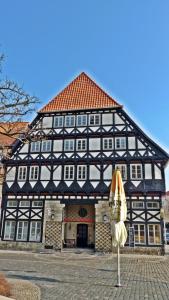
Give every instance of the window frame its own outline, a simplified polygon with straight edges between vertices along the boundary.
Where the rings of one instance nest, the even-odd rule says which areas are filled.
[[[4,237],[5,240],[14,240],[15,235],[16,221],[14,220],[6,220],[5,222]],[[8,221],[10,224],[10,228],[9,228],[10,230],[8,234],[8,237],[7,235],[6,228],[7,230],[7,225]],[[11,230],[12,228],[12,226],[13,226],[13,230]],[[14,227],[13,225],[13,223],[14,225]]]
[[[147,207],[147,209],[159,209],[160,207],[160,206],[159,202],[153,201],[147,201],[146,205]],[[150,207],[147,205],[149,204],[155,204],[158,206],[156,207],[152,207],[154,206]]]
[[[125,150],[126,148],[126,137],[122,136],[123,137],[115,137],[115,139],[114,146],[115,150]],[[119,141],[119,146],[118,144]]]
[[[92,126],[101,125],[101,115],[99,114],[92,114],[90,115],[89,116],[89,125]],[[94,122],[91,122],[92,117],[93,119],[94,117],[93,121],[94,119]],[[98,118],[98,122],[97,120]]]
[[[132,205],[132,209],[144,209],[145,208],[145,204],[144,201],[138,201],[140,200],[136,201],[132,201]],[[133,204],[142,204],[142,207],[134,207],[134,205]],[[137,206],[138,205],[136,205],[136,206]]]
[[[39,166],[30,166],[29,176],[29,180],[31,181],[34,180],[38,180],[39,176]],[[37,173],[36,178],[35,179],[35,174]],[[33,169],[34,171],[32,171]],[[37,171],[36,173],[36,169]]]
[[[17,227],[16,240],[19,241],[27,241],[28,236],[28,221],[24,220],[18,220]],[[21,238],[18,237],[19,234],[20,234],[21,234]],[[22,225],[21,227],[19,226],[21,223]],[[21,228],[21,232],[19,233],[19,231]],[[22,226],[26,224],[27,226]],[[26,228],[26,232],[25,230]]]
[[[74,180],[74,166],[72,165],[65,165],[64,168],[64,180]],[[72,173],[72,177],[69,175],[71,175],[71,171]],[[68,169],[68,173],[66,173],[67,171]],[[72,171],[71,170],[72,168]],[[69,176],[66,176],[67,175]]]
[[[151,245],[160,245],[161,243],[161,229],[160,224],[148,224],[148,244]],[[160,239],[159,243],[157,242],[156,241],[157,237],[155,233],[156,233],[155,230],[155,226],[158,226],[159,234],[159,239]],[[153,234],[153,242],[150,242],[150,226],[153,226],[153,232],[152,230]]]
[[[41,241],[42,227],[42,222],[39,220],[32,220],[30,223],[30,228],[29,237],[29,241],[34,242],[39,242]],[[34,235],[36,238],[32,238],[32,229],[33,229],[32,227],[35,222],[35,229],[34,227],[35,233]],[[40,228],[37,228],[38,226],[36,225],[40,224]],[[37,232],[39,229],[40,229],[39,235]],[[38,235],[39,238],[37,238],[37,235]]]
[[[112,138],[103,138],[103,150],[114,150],[114,139]],[[112,143],[112,147],[110,147],[110,140]],[[106,143],[107,141],[107,145],[105,145]]]
[[[32,207],[35,208],[42,208],[43,207],[43,201],[41,200],[33,200],[32,203]],[[36,201],[37,203],[40,202],[42,203],[42,205],[35,205]]]
[[[19,207],[30,207],[30,200],[20,200],[19,205]]]
[[[35,141],[31,142],[31,144],[30,151],[34,153],[35,152],[40,152],[40,141]]]
[[[64,124],[64,116],[54,116],[54,128],[62,128]],[[57,123],[56,121],[57,119]]]
[[[115,164],[115,169],[118,168],[119,168],[120,172],[122,176],[122,180],[127,180],[127,165],[125,164]],[[125,177],[122,175],[124,174],[122,168],[126,169],[125,170]]]
[[[86,151],[87,149],[87,139],[77,139],[76,142],[76,150],[79,151]],[[85,147],[83,149],[83,143],[85,143]],[[81,146],[79,147],[78,143],[79,144],[80,142]]]
[[[74,151],[75,147],[75,143],[74,139],[64,139],[64,151]],[[71,142],[73,147],[72,146],[72,150],[71,148],[70,145],[71,147]]]
[[[50,152],[52,147],[52,140],[42,140],[41,152]],[[43,148],[47,147],[46,148],[46,149]],[[48,146],[49,144],[49,148]]]
[[[140,244],[144,245],[146,242],[146,237],[145,224],[133,224],[134,230],[134,231],[135,244],[137,244],[142,245]],[[142,226],[144,227],[144,242],[141,242],[141,237],[140,232],[143,231],[139,228]],[[136,241],[136,237],[135,233],[136,229],[135,231],[135,226],[138,226],[138,241]]]
[[[142,180],[143,178],[143,168],[142,164],[135,163],[137,164],[130,164],[130,176],[131,180]],[[141,177],[138,177],[138,171],[137,167],[140,167],[141,168],[141,172],[139,173],[141,173]],[[133,175],[133,168],[131,167],[135,167],[135,174],[136,174],[134,178]]]
[[[83,126],[81,127],[86,126],[87,126],[87,115],[83,114],[81,115],[77,115],[76,122],[76,126]],[[85,122],[83,122],[83,118],[85,119]],[[82,119],[82,121],[79,122],[80,119]]]
[[[21,180],[25,181],[27,178],[27,166],[19,166],[18,169],[18,176],[17,177],[18,181],[22,181]]]
[[[65,125],[66,129],[68,127],[74,127],[75,125],[75,115],[69,115],[65,116]],[[72,121],[73,119],[73,123]]]
[[[87,166],[85,165],[78,165],[77,168],[77,180],[82,180],[82,181],[87,179]],[[86,176],[83,176],[84,175]]]
[[[7,203],[7,207],[17,207],[18,203],[18,201],[16,200],[8,200]],[[11,205],[9,205],[9,202],[14,203]],[[15,206],[14,204],[15,202]]]

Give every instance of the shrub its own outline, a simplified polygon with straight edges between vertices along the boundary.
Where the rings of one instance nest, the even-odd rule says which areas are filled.
[[[10,285],[3,274],[0,274],[0,295],[4,296],[8,296],[12,295],[10,293]]]

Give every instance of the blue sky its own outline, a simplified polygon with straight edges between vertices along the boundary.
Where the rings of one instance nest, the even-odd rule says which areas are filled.
[[[1,2],[0,35],[0,52],[5,52],[6,60],[3,71],[12,79],[23,85],[28,92],[40,98],[41,102],[39,108],[55,95],[71,80],[83,70],[94,78],[104,89],[118,100],[146,133],[168,151],[169,147],[169,40],[169,0],[143,0],[139,1],[131,0],[52,0],[31,0],[27,1],[19,0],[12,1],[6,0]],[[167,175],[167,187],[169,190],[169,169]]]

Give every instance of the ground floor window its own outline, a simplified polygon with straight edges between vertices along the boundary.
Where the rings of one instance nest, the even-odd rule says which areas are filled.
[[[41,237],[41,221],[32,221],[30,224],[30,235],[29,240],[32,241],[40,241]]]
[[[149,244],[160,244],[161,242],[161,229],[160,224],[149,224],[148,227],[148,238]]]
[[[25,240],[27,240],[28,226],[28,222],[26,221],[19,221],[17,227],[17,240],[27,241]]]
[[[135,243],[138,244],[145,244],[145,225],[141,224],[134,224],[133,227],[134,225],[134,229]]]
[[[16,222],[14,221],[6,221],[5,224],[5,229],[4,238],[6,239],[13,240],[14,238],[15,232],[15,228]]]

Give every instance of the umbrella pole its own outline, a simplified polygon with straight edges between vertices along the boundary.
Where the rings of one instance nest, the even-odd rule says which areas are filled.
[[[118,244],[117,249],[117,285],[115,286],[120,287],[121,286],[120,279],[120,248]]]

